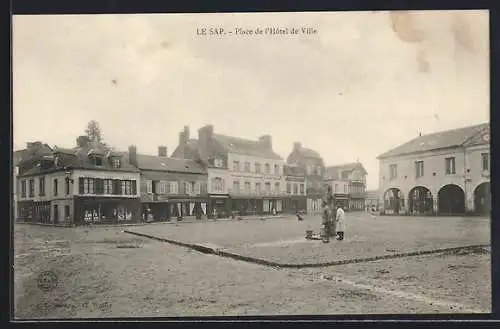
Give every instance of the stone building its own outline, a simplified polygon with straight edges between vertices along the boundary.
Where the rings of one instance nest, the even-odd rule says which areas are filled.
[[[379,172],[380,204],[385,214],[436,214],[447,215],[471,213],[489,214],[491,209],[490,174],[490,126],[486,123],[472,126],[422,135],[391,150],[379,156],[380,166]]]
[[[207,171],[208,179],[209,212],[212,216],[225,217],[235,214],[244,215],[279,213],[283,211],[283,199],[286,194],[283,170],[284,160],[272,150],[272,137],[268,135],[261,136],[258,140],[252,140],[218,134],[214,133],[213,125],[208,125],[198,129],[198,140],[190,139],[189,127],[185,127],[179,136],[179,145],[171,156],[199,161],[203,164]]]
[[[129,162],[140,170],[141,177],[140,190],[142,209],[141,215],[145,221],[167,221],[173,219],[187,219],[192,218],[201,219],[207,215],[207,205],[208,201],[207,188],[207,173],[202,165],[194,160],[173,158],[167,156],[167,147],[159,146],[157,155],[149,155],[137,153],[137,148],[131,145],[128,152]]]
[[[332,166],[325,168],[325,181],[332,185],[332,191],[336,194],[339,201],[350,211],[359,211],[365,209],[366,177],[367,173],[361,162],[353,162],[355,163],[350,163]]]
[[[139,192],[137,187],[139,182],[139,171],[128,163],[121,154],[111,151],[103,146],[88,142],[82,142],[79,138],[79,144],[76,148],[67,149],[55,147],[50,149],[33,146],[27,150],[27,154],[19,164],[19,172],[17,182],[17,191],[19,220],[55,224],[74,225],[107,223],[132,222],[139,220],[140,205]],[[38,147],[38,151],[32,150]]]
[[[287,158],[286,163],[289,165],[294,165],[300,167],[305,173],[306,182],[307,210],[308,213],[319,213],[321,210],[321,204],[322,198],[325,192],[324,185],[324,172],[325,168],[323,160],[319,153],[311,149],[303,147],[300,142],[295,142],[292,151]]]
[[[376,210],[378,210],[379,206],[379,191],[377,190],[367,190],[365,196],[365,206],[367,211],[369,211],[374,208]]]
[[[298,211],[303,212],[307,212],[307,205],[306,188],[307,184],[304,169],[297,165],[284,165],[284,172],[286,187],[286,192],[287,196],[284,200],[283,208],[283,212],[288,213],[292,213],[294,214]]]

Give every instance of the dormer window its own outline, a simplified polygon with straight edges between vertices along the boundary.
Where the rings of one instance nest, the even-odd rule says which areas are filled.
[[[224,167],[223,166],[223,160],[220,158],[215,158],[214,161],[214,166],[218,168]]]
[[[95,156],[95,165],[98,166],[103,166],[103,160],[101,156]]]
[[[112,162],[113,168],[120,168],[121,164],[121,160],[119,159],[113,159]]]

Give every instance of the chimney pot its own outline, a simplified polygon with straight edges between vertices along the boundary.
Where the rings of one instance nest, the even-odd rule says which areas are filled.
[[[301,148],[301,143],[299,142],[295,142],[294,145],[294,150],[300,150]]]

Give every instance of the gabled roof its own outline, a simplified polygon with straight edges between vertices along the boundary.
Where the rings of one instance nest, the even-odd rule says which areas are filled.
[[[214,139],[226,152],[264,158],[270,159],[283,160],[282,157],[277,154],[271,149],[267,148],[257,141],[250,140],[246,139],[218,134],[214,134]]]
[[[346,171],[351,172],[355,170],[359,170],[365,175],[368,173],[360,162],[354,162],[352,163],[348,163],[339,165],[331,166],[325,168],[325,179],[341,179],[341,175],[339,175],[339,172],[343,172]]]
[[[422,152],[436,150],[445,148],[460,147],[464,146],[467,142],[477,136],[489,131],[489,122],[477,125],[461,128],[443,131],[420,136],[414,139],[378,156],[377,159],[380,159]]]
[[[205,171],[201,164],[193,160],[187,159],[183,159],[168,157],[161,157],[152,155],[138,154],[137,155],[138,168],[142,170],[160,171],[184,173],[205,174]]]

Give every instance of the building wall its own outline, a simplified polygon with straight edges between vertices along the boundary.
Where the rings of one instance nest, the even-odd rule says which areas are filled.
[[[41,175],[26,177],[17,177],[17,201],[50,202],[51,208],[51,221],[54,222],[56,218],[54,205],[57,205],[58,216],[57,216],[59,224],[66,219],[66,206],[69,206],[69,217],[73,218],[74,213],[73,200],[73,195],[79,195],[79,188],[78,181],[79,177],[110,179],[136,180],[139,187],[139,173],[131,173],[85,170],[74,170],[70,176],[74,183],[70,183],[70,193],[66,194],[66,175],[65,171],[54,172]],[[139,192],[135,195],[110,195],[100,194],[99,197],[116,197],[135,198],[139,196]],[[44,195],[40,195],[40,178],[45,178],[45,191]],[[33,178],[34,186],[34,195],[30,198],[29,191],[29,181]],[[26,180],[26,197],[22,196],[21,182]],[[57,195],[54,194],[54,187],[55,179],[57,179],[58,189]]]
[[[229,176],[230,177],[229,173],[227,169],[209,168],[208,167],[207,173],[208,171],[208,175],[207,177],[208,181],[207,184],[208,188],[208,192],[209,194],[220,195],[227,195],[228,193],[228,186],[230,182]],[[222,190],[215,190],[213,183],[215,178],[221,178],[224,182]]]
[[[417,186],[422,186],[427,188],[432,194],[434,201],[434,210],[437,211],[438,204],[437,199],[439,190],[446,185],[451,184],[457,185],[464,191],[466,198],[466,209],[471,212],[474,208],[473,199],[473,191],[479,184],[485,181],[489,181],[489,173],[482,172],[482,164],[481,153],[489,153],[489,145],[478,146],[465,150],[462,148],[458,148],[446,150],[440,150],[417,154],[401,156],[389,159],[382,159],[380,162],[379,175],[379,182],[380,190],[379,199],[380,205],[384,205],[384,196],[387,190],[391,188],[396,188],[400,189],[404,196],[406,202],[411,189]],[[451,157],[455,157],[455,174],[446,174],[446,168],[445,159]],[[415,161],[424,161],[424,176],[416,178],[415,165]],[[397,164],[397,177],[390,180],[390,164]],[[468,168],[471,172],[466,172]]]
[[[348,194],[349,192],[349,181],[347,180],[326,180],[325,182],[332,188],[332,192],[335,194],[336,193],[343,193]]]
[[[465,152],[466,154],[466,168],[470,170],[468,173],[466,170],[465,176],[466,180],[465,184],[466,198],[466,206],[468,211],[473,211],[474,207],[474,192],[477,187],[481,184],[485,182],[490,182],[491,163],[488,171],[483,171],[482,164],[482,154],[486,153],[490,154],[490,145],[479,145],[473,147],[467,148]]]
[[[175,173],[171,172],[155,171],[155,177],[159,177],[155,180],[148,179],[148,173],[141,174],[140,189],[141,199],[145,202],[149,202],[153,200],[153,185],[158,182],[173,183],[177,184],[176,192],[169,190],[166,191],[165,195],[182,195],[187,194],[185,187],[185,182],[196,183],[194,190],[190,192],[193,195],[202,195],[207,193],[207,175],[188,173]],[[156,194],[161,194],[156,188]],[[198,191],[200,193],[194,193]]]
[[[245,182],[250,182],[251,191],[255,194],[256,183],[261,183],[261,192],[265,195],[265,183],[270,183],[272,193],[284,195],[286,192],[285,178],[283,172],[284,160],[279,160],[262,158],[230,153],[228,156],[228,164],[229,182],[228,188],[230,192],[233,187],[233,182],[238,181],[240,185],[240,195],[245,195],[244,191]],[[235,171],[233,167],[233,161],[239,161],[239,170]],[[250,162],[250,172],[245,172],[245,163]],[[255,163],[260,163],[260,173],[255,172]],[[270,172],[266,174],[265,167],[268,163],[270,167]],[[279,191],[275,191],[275,184],[280,183],[280,187]],[[276,174],[274,165],[278,166],[278,170]]]
[[[77,169],[72,171],[71,178],[74,180],[72,188],[74,194],[79,195],[79,177],[86,178],[113,179],[128,180],[136,181],[136,194],[126,195],[119,195],[101,194],[98,196],[105,197],[113,197],[136,198],[140,196],[140,173],[117,172],[113,171],[108,171],[86,170]]]

